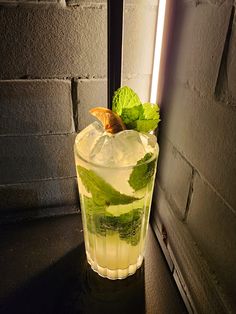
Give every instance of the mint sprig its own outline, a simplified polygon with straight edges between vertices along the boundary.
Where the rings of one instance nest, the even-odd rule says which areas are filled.
[[[92,194],[93,200],[95,204],[100,206],[103,205],[108,205],[129,204],[138,199],[134,197],[128,195],[122,194],[116,190],[108,183],[102,178],[95,173],[94,171],[90,170],[78,165],[77,168],[78,173],[81,180],[84,186],[88,192]]]
[[[128,181],[131,187],[136,191],[141,189],[145,187],[151,180],[155,172],[156,163],[156,159],[151,160],[151,161],[146,163],[146,161],[150,160],[152,158],[153,154],[151,153],[147,153],[143,158],[138,161],[136,167],[135,165],[130,175],[130,177]]]
[[[120,239],[125,241],[129,244],[134,246],[138,244],[140,240],[143,215],[143,208],[136,208],[126,213],[116,216],[113,215],[107,211],[105,206],[98,206],[94,203],[93,199],[88,197],[84,196],[84,204],[88,230],[92,233],[104,236],[118,232]]]
[[[142,104],[138,96],[131,88],[125,86],[118,89],[115,93],[112,102],[112,111],[118,114],[122,119],[128,129],[132,129],[136,130],[140,132],[149,132],[157,128],[158,124],[160,120],[159,107],[157,104],[146,103]]]

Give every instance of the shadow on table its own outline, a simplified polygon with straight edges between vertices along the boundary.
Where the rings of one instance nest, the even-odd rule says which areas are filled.
[[[101,277],[92,271],[86,260],[84,245],[82,244],[70,252],[62,258],[55,264],[39,275],[31,279],[20,289],[0,303],[0,314],[24,313],[37,314],[76,314],[111,313],[113,314],[120,313],[124,314],[129,313],[145,314],[145,308],[144,264],[134,275],[124,280],[120,280],[112,281]]]

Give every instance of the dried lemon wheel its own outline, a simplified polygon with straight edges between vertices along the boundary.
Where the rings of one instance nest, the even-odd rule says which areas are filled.
[[[90,110],[88,111],[99,120],[101,121],[106,131],[110,133],[114,134],[126,129],[126,127],[121,118],[115,113],[109,109],[101,107],[97,107]]]

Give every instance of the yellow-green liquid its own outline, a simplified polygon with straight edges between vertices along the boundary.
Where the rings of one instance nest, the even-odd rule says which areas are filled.
[[[132,171],[132,167],[116,168],[102,167],[88,163],[81,159],[76,154],[76,167],[80,166],[95,173],[120,193],[134,197],[134,201],[128,204],[113,205],[107,204],[105,208],[93,205],[93,196],[84,185],[77,170],[77,174],[82,214],[83,227],[87,259],[93,270],[102,276],[111,279],[122,279],[134,273],[142,264],[144,253],[146,236],[148,225],[155,173],[149,183],[143,188],[135,192],[128,182]],[[156,162],[156,155],[154,157]]]

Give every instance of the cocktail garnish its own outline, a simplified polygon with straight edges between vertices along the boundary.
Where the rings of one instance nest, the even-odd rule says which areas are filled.
[[[159,110],[159,106],[157,104],[147,103],[142,103],[139,98],[137,94],[130,88],[125,86],[118,89],[115,93],[112,102],[112,111],[118,114],[121,118],[127,129],[131,129],[135,130],[139,132],[148,132],[152,131],[156,129],[160,120]]]
[[[105,130],[110,133],[114,134],[126,129],[126,127],[121,118],[114,112],[109,109],[101,107],[97,107],[90,110],[88,111],[99,120],[101,121],[103,125]]]

